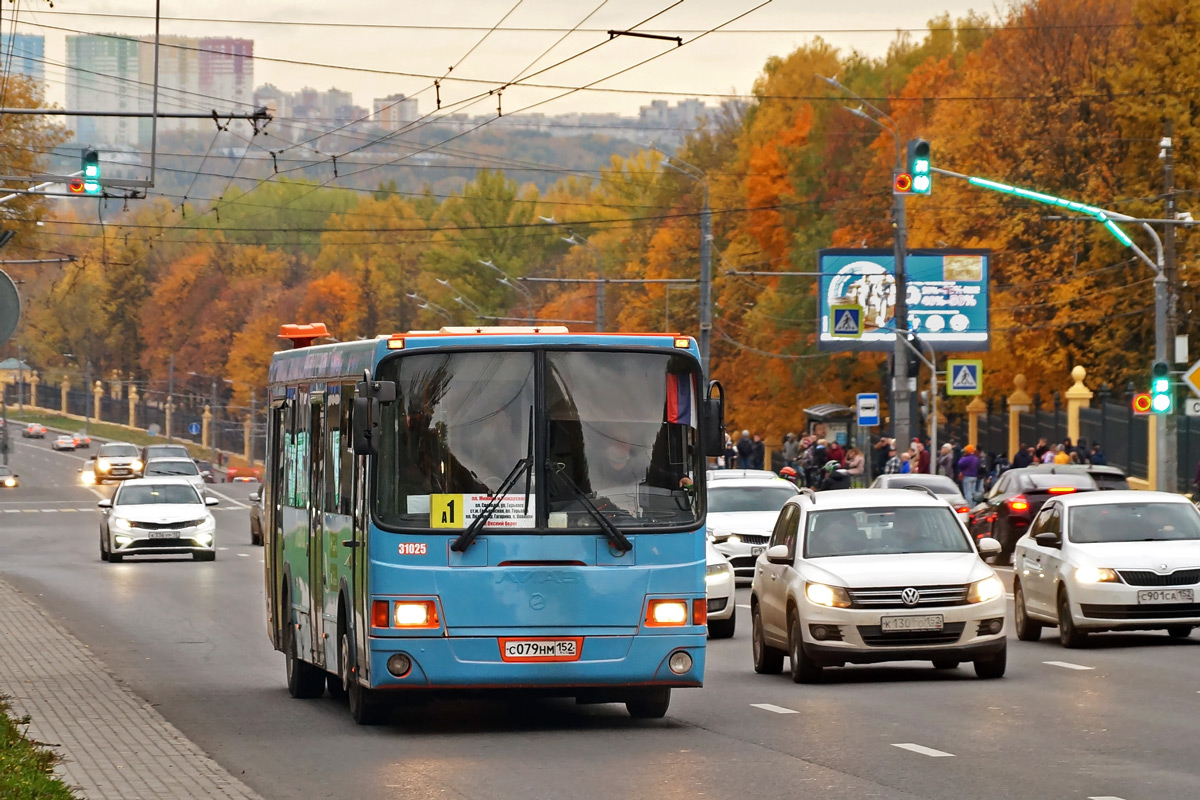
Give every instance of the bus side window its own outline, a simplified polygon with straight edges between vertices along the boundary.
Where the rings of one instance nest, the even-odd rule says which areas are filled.
[[[356,460],[353,451],[352,418],[352,403],[348,401],[353,397],[354,386],[346,383],[342,388],[342,402],[339,421],[340,437],[340,445],[337,456],[340,462],[338,469],[337,512],[348,515],[352,513],[353,505],[354,470]]]
[[[326,440],[323,455],[325,470],[323,508],[326,513],[338,513],[338,503],[339,499],[342,439],[342,432],[340,421],[343,406],[338,395],[330,395],[326,410]]]

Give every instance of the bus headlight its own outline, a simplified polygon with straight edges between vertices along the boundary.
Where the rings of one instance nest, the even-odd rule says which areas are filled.
[[[438,628],[439,624],[436,606],[433,601],[398,601],[394,604],[393,615],[393,625],[398,628]]]
[[[685,600],[652,600],[648,603],[646,619],[646,625],[651,627],[678,626],[686,625],[688,617],[688,607]]]

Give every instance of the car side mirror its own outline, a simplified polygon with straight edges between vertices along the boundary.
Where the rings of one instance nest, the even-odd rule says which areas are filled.
[[[765,554],[768,562],[775,564],[790,564],[792,560],[787,545],[779,544],[770,547]]]
[[[259,492],[251,493],[248,498],[250,502],[258,503],[261,499],[261,496]]]
[[[990,556],[999,554],[1002,550],[1002,546],[1000,542],[994,538],[990,537],[984,537],[978,540],[977,545],[979,552],[982,556]]]
[[[217,498],[209,496],[204,498],[204,504],[209,507],[216,506],[219,504],[219,500]]]
[[[113,504],[111,499],[105,498],[98,501],[97,506],[102,509],[111,509]]]
[[[1052,532],[1038,533],[1034,538],[1035,542],[1041,546],[1050,548],[1061,549],[1062,544],[1059,534]]]

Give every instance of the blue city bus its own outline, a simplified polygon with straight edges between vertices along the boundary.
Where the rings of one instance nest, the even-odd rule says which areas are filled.
[[[285,654],[288,688],[293,697],[347,696],[352,717],[362,725],[381,721],[400,696],[443,691],[519,689],[591,702],[623,702],[634,718],[662,717],[667,711],[672,688],[702,686],[706,637],[705,480],[707,457],[723,452],[723,401],[718,383],[705,384],[694,339],[669,334],[571,333],[565,328],[452,328],[380,336],[373,340],[316,345],[326,329],[319,325],[284,325],[280,335],[294,347],[274,354],[269,369],[270,408],[263,512],[268,627],[274,647]]]

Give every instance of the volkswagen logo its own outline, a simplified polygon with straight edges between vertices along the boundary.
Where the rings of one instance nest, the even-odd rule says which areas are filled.
[[[920,595],[919,591],[913,588],[906,588],[901,594],[901,599],[905,606],[912,607],[917,606],[920,600]]]

